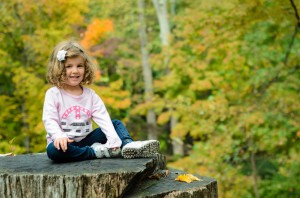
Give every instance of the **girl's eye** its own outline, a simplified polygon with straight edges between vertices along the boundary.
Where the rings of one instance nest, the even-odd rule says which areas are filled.
[[[81,68],[85,66],[81,65],[77,66],[80,67],[81,67]]]
[[[71,66],[66,66],[66,68],[71,68]]]

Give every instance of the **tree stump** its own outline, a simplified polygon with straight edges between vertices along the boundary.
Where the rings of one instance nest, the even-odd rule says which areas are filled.
[[[151,158],[125,159],[121,158],[88,160],[86,161],[65,163],[54,163],[48,159],[45,153],[40,154],[34,154],[20,155],[12,157],[0,157],[0,193],[1,197],[16,198],[26,197],[30,198],[35,197],[44,198],[58,197],[56,198],[95,197],[185,197],[217,197],[217,182],[213,178],[201,177],[202,181],[189,184],[178,182],[172,178],[180,171],[172,170],[170,175],[159,180],[150,179],[147,177],[154,172],[161,169],[165,169],[165,157],[159,154],[155,157]]]

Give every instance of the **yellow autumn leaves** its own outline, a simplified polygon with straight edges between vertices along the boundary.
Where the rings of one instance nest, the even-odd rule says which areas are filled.
[[[191,174],[180,174],[180,176],[179,174],[175,180],[178,181],[189,183],[190,183],[194,181],[201,181],[200,179],[195,176]]]

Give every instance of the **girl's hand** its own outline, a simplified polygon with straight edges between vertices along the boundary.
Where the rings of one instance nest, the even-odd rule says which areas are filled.
[[[114,147],[116,148],[110,148],[114,151],[118,149],[120,148],[118,147]]]
[[[75,141],[68,138],[64,137],[63,138],[59,138],[55,139],[54,144],[54,145],[57,149],[58,150],[62,149],[64,153],[67,149],[67,144]]]

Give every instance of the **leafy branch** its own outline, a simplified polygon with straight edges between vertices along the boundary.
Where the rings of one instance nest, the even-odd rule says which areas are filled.
[[[284,64],[286,65],[288,61],[289,56],[294,43],[295,38],[299,30],[300,26],[300,19],[298,11],[296,6],[293,0],[290,0],[290,2],[292,6],[295,13],[295,16],[297,20],[297,25],[296,23],[295,29],[293,34],[292,39],[290,43],[285,57]]]
[[[300,27],[300,19],[298,11],[296,6],[293,0],[290,0],[290,2],[294,11],[297,22],[295,28],[292,38],[288,46],[288,48],[285,56],[284,63],[285,67],[287,65],[291,51],[291,50],[293,47],[295,39],[299,31]],[[299,69],[299,65],[295,65],[286,75],[280,77],[280,72],[279,72],[273,77],[268,81],[264,83],[256,89],[256,93],[263,95],[268,88],[274,83],[280,81],[284,77],[289,75],[292,74]]]

